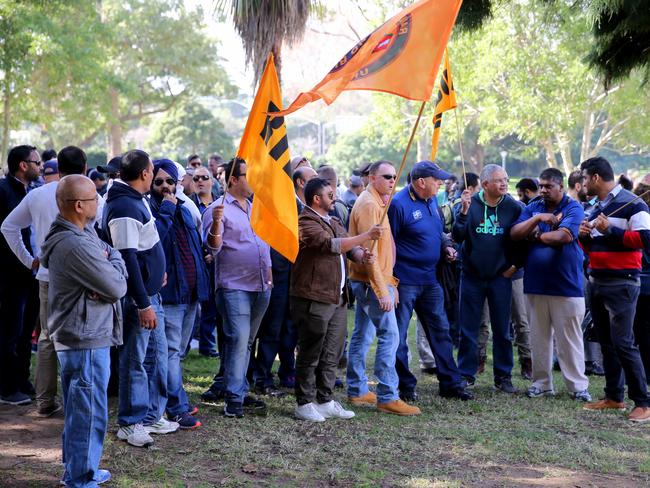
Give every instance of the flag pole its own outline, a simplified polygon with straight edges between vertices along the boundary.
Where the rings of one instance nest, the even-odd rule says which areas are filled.
[[[400,165],[396,176],[396,180],[388,200],[385,207],[378,225],[382,225],[393,197],[396,192],[397,186],[404,168],[407,157],[409,152],[421,118],[426,104],[426,100],[422,102],[417,118],[415,122]],[[373,239],[370,251],[373,251],[377,241]]]
[[[648,190],[643,193],[637,196],[633,199],[611,212],[610,214],[606,215],[606,217],[610,217],[617,213],[624,208],[640,199],[650,193],[650,190]]]
[[[458,114],[458,108],[454,109],[455,116],[457,129],[459,146],[464,181],[465,189],[467,189],[467,176],[464,158],[463,146],[462,144],[461,129],[460,122]]]

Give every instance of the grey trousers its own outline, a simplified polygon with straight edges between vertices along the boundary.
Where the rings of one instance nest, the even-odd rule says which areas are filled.
[[[35,386],[37,407],[40,409],[51,407],[56,401],[57,387],[57,372],[58,362],[56,352],[53,344],[50,339],[47,327],[48,311],[48,292],[49,282],[39,280],[40,316],[41,331],[38,341],[37,361],[35,375]]]

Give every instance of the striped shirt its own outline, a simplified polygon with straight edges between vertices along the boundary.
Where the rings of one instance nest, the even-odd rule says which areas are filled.
[[[610,225],[608,233],[603,234],[593,227],[590,238],[580,240],[589,257],[589,275],[596,280],[605,280],[609,281],[613,279],[630,280],[638,280],[642,265],[643,250],[650,251],[650,216],[647,205],[640,198],[627,206],[620,208],[637,198],[634,194],[617,185],[603,200],[597,202],[588,217],[589,221],[594,221],[602,212],[607,216],[615,212],[614,216],[608,217]]]

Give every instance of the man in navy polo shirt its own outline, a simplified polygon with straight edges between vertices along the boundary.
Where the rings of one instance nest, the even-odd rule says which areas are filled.
[[[395,276],[399,279],[398,293],[399,301],[396,311],[400,339],[396,361],[396,369],[399,376],[400,397],[406,401],[414,401],[417,397],[415,389],[417,381],[409,369],[407,335],[409,325],[414,309],[419,317],[436,361],[441,396],[468,400],[473,396],[466,391],[453,356],[453,348],[449,331],[449,325],[444,308],[444,295],[436,276],[436,268],[441,255],[452,262],[456,258],[456,252],[449,240],[444,238],[442,219],[438,209],[436,197],[439,188],[451,175],[432,162],[422,161],[415,164],[411,172],[411,183],[396,194],[388,211],[389,220],[396,248]]]
[[[588,380],[584,373],[584,352],[581,325],[585,312],[582,265],[583,255],[578,243],[578,235],[584,212],[580,204],[565,193],[562,172],[553,167],[541,172],[539,185],[541,198],[526,206],[511,231],[511,238],[515,241],[526,239],[530,241],[525,265],[524,292],[527,298],[532,348],[532,384],[526,393],[529,398],[554,395],[552,370],[553,356],[553,338],[555,337],[558,359],[566,386],[573,399],[587,402],[592,401],[588,391]]]

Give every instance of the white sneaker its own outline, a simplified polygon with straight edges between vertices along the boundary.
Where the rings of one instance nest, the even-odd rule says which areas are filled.
[[[319,413],[319,411],[315,408],[314,403],[310,403],[305,404],[296,406],[294,412],[295,417],[299,419],[314,422],[325,422],[325,417]]]
[[[152,438],[146,431],[142,424],[140,423],[127,426],[121,426],[118,430],[117,435],[118,439],[126,441],[127,443],[137,447],[147,447],[153,445],[154,442]]]
[[[150,434],[159,434],[159,435],[171,433],[176,432],[180,427],[179,423],[169,421],[162,416],[158,421],[153,424],[144,426],[145,431]]]
[[[350,419],[356,416],[353,411],[344,409],[339,402],[332,400],[322,404],[314,404],[314,408],[326,419],[329,418],[333,418]]]

